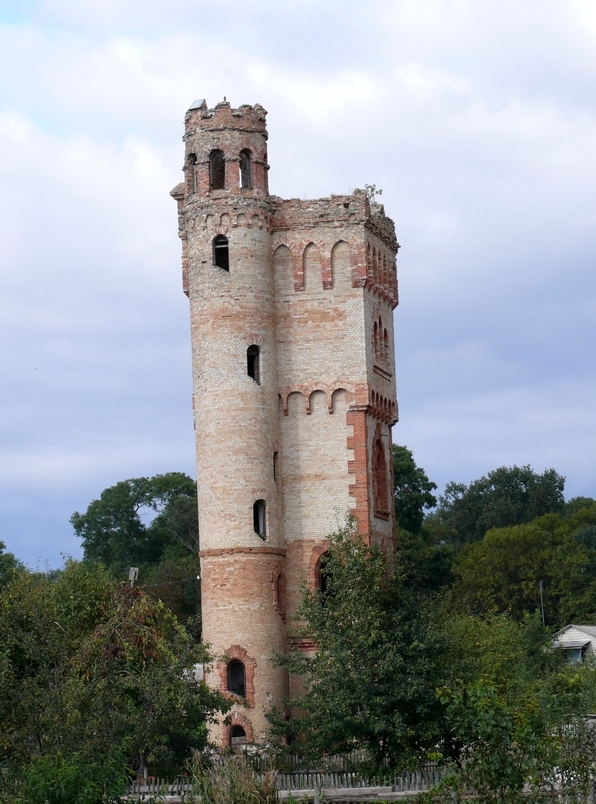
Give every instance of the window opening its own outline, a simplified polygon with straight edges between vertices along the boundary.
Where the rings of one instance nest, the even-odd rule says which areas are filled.
[[[236,725],[230,728],[230,744],[232,747],[238,745],[243,745],[247,743],[246,733],[243,727]]]
[[[225,189],[225,161],[223,151],[219,150],[213,150],[210,155],[210,189],[212,190]]]
[[[253,506],[253,527],[256,534],[265,541],[266,537],[266,504],[264,499],[256,500]]]
[[[191,172],[191,189],[192,193],[197,193],[197,174],[196,169],[197,161],[197,157],[196,153],[190,153],[188,156],[188,165]]]
[[[275,483],[277,479],[278,467],[278,453],[276,450],[273,454],[273,477]]]
[[[258,384],[260,384],[260,351],[259,347],[255,345],[251,345],[247,350],[247,374]]]
[[[246,189],[252,189],[252,165],[251,152],[247,149],[240,152],[240,187]]]
[[[328,552],[324,552],[319,558],[315,566],[315,579],[316,587],[319,591],[323,602],[329,594],[330,590],[329,586],[330,574],[329,569],[325,567],[329,556]]]
[[[373,470],[373,489],[375,505],[375,513],[388,514],[388,473],[384,446],[382,441],[379,437],[375,444]]]
[[[213,261],[215,265],[229,272],[229,245],[227,237],[223,235],[217,235],[213,241]]]
[[[246,697],[245,669],[244,664],[239,660],[235,659],[228,662],[228,691],[241,697]]]

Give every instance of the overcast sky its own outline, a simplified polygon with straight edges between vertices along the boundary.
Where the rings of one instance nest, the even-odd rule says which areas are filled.
[[[60,566],[62,554],[82,554],[68,520],[106,487],[126,478],[178,470],[194,475],[188,304],[182,292],[175,204],[167,193],[181,180],[183,116],[193,99],[204,97],[212,108],[225,95],[232,105],[260,102],[268,111],[271,192],[284,197],[316,197],[376,184],[398,231],[401,304],[396,313],[398,388],[401,420],[393,432],[441,488],[449,480],[468,482],[500,465],[531,464],[538,472],[552,466],[567,478],[565,496],[596,495],[596,277],[596,1],[573,0],[137,0],[0,0],[0,539],[29,566]]]

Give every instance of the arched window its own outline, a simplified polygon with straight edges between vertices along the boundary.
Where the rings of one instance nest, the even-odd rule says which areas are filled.
[[[253,505],[253,527],[256,534],[264,540],[266,539],[266,504],[264,499],[259,499]]]
[[[213,263],[217,266],[229,272],[229,245],[227,237],[223,235],[217,235],[213,241]]]
[[[385,360],[388,360],[389,356],[389,342],[387,330],[386,328],[384,331],[384,352]]]
[[[230,728],[229,737],[230,735],[230,746],[243,745],[247,743],[246,733],[244,727],[237,725],[235,725]]]
[[[214,190],[225,189],[225,161],[223,151],[219,150],[215,150],[211,152],[209,159],[210,171],[210,189]]]
[[[384,446],[381,436],[375,442],[373,454],[373,487],[375,514],[380,514],[384,516],[389,513],[388,504],[388,472]]]
[[[251,152],[247,149],[240,151],[240,187],[246,189],[252,189],[252,163]]]
[[[245,668],[243,662],[237,659],[233,659],[228,663],[227,672],[228,691],[241,697],[246,697],[246,687]]]
[[[273,452],[273,479],[275,483],[277,481],[278,469],[278,451]]]
[[[258,384],[260,384],[260,351],[259,347],[255,345],[250,345],[247,350],[247,374]]]
[[[379,357],[379,340],[378,325],[375,320],[373,330],[373,335],[374,355],[376,361]]]

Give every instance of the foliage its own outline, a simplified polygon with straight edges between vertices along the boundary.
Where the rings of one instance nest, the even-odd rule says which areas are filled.
[[[460,616],[449,621],[450,647],[445,657],[449,668],[449,682],[438,691],[444,710],[446,731],[443,746],[443,760],[454,771],[442,792],[450,802],[453,794],[476,793],[470,800],[480,802],[518,802],[525,785],[529,785],[530,801],[539,801],[561,782],[569,794],[584,793],[590,780],[592,764],[596,758],[595,734],[582,717],[594,704],[592,667],[566,667],[556,653],[548,648],[549,635],[535,618],[516,623],[504,616],[482,620]]]
[[[0,589],[13,578],[16,571],[24,569],[22,564],[11,552],[5,552],[6,544],[0,540]]]
[[[427,518],[426,525],[432,533],[435,541],[444,541],[458,546],[480,540],[491,529],[507,527],[526,523],[546,513],[561,513],[564,508],[563,492],[565,479],[553,469],[547,469],[541,474],[534,472],[530,466],[497,468],[467,486],[462,483],[448,483],[435,512]]]
[[[196,751],[189,766],[191,778],[199,794],[202,804],[273,804],[278,801],[278,797],[274,773],[270,771],[259,776],[243,756],[225,755],[218,757],[212,757],[210,761]]]
[[[34,775],[55,767],[65,778],[78,772],[71,762],[94,762],[99,756],[114,757],[113,751],[126,747],[126,763],[134,768],[149,762],[156,771],[168,774],[180,769],[191,750],[206,745],[206,723],[218,710],[226,711],[230,704],[220,695],[195,679],[195,665],[209,661],[205,649],[194,641],[163,604],[140,591],[114,581],[105,567],[70,561],[56,580],[22,570],[0,593],[0,769],[18,776],[28,767]]]
[[[99,499],[91,502],[84,514],[76,512],[70,518],[76,533],[82,539],[85,559],[93,561],[99,560],[108,566],[125,567],[159,561],[166,547],[176,545],[196,553],[198,546],[198,531],[196,509],[196,483],[184,473],[174,472],[149,478],[143,477],[122,481],[104,490]],[[144,511],[154,513],[155,517],[148,527],[142,520],[141,515]]]
[[[365,194],[369,202],[375,202],[376,197],[382,195],[383,191],[382,189],[378,188],[373,184],[364,184],[364,190]]]
[[[403,446],[393,445],[394,500],[395,512],[397,526],[413,534],[420,533],[424,520],[424,510],[433,508],[436,504],[436,497],[431,493],[438,487],[435,483],[430,481],[423,469],[416,465],[411,451]]]
[[[144,477],[126,480],[104,490],[99,499],[91,502],[84,514],[75,512],[70,520],[76,533],[82,539],[85,561],[100,562],[108,566],[117,577],[127,578],[130,565],[139,567],[139,585],[161,599],[183,621],[199,612],[198,512],[195,481],[183,473],[173,472],[148,478]],[[149,524],[143,520],[153,516]]]
[[[126,763],[126,753],[121,746],[111,746],[107,755],[91,759],[78,751],[63,755],[60,751],[53,755],[35,757],[24,770],[23,779],[17,799],[21,804],[118,804],[128,781],[129,773]]]
[[[376,547],[368,547],[350,524],[332,536],[328,559],[321,570],[326,578],[325,593],[305,591],[298,615],[303,623],[303,635],[313,640],[317,647],[315,655],[306,655],[298,651],[279,659],[291,672],[304,676],[305,693],[288,703],[297,713],[291,721],[285,721],[281,713],[271,715],[275,730],[279,733],[303,735],[300,748],[319,756],[325,752],[340,753],[362,748],[368,751],[376,764],[406,762],[434,743],[437,737],[433,724],[438,705],[434,693],[441,650],[441,641],[425,604],[413,590],[402,585],[399,575],[391,572],[385,557]]]
[[[452,570],[455,580],[450,595],[452,610],[481,614],[508,613],[518,619],[523,618],[525,612],[541,611],[539,581],[543,581],[543,596],[546,624],[561,627],[568,622],[581,620],[591,622],[596,615],[596,503],[589,508],[577,510],[570,518],[555,514],[539,517],[527,524],[489,531],[481,541],[465,546],[458,555]]]

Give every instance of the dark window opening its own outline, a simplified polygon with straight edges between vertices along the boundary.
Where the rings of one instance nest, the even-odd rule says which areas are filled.
[[[239,660],[234,659],[229,662],[228,667],[228,691],[241,697],[246,697],[245,669],[244,664]]]
[[[220,150],[213,150],[210,155],[210,189],[212,190],[225,189],[225,161],[223,152]]]
[[[265,500],[256,500],[253,506],[253,527],[256,534],[264,540],[266,537],[266,505]]]
[[[326,565],[329,557],[329,553],[325,552],[319,558],[315,566],[315,578],[316,588],[319,590],[323,603],[329,595],[330,591],[330,586],[329,582],[330,578],[330,573],[329,569]]]
[[[197,174],[196,169],[197,161],[197,157],[196,153],[189,153],[187,161],[191,176],[191,189],[192,193],[197,193]]]
[[[213,261],[215,265],[229,272],[229,245],[227,237],[223,235],[217,235],[213,241]]]
[[[246,737],[246,733],[243,727],[236,725],[230,729],[230,746],[240,745],[244,745],[247,741]]]
[[[277,479],[278,467],[278,453],[276,450],[273,454],[273,479],[275,483]]]
[[[286,723],[285,736],[286,744],[291,745],[296,742],[297,736],[294,730],[294,725],[292,722],[292,714],[287,711],[284,717],[284,722]]]
[[[260,351],[259,347],[255,345],[251,345],[247,350],[247,374],[258,384],[260,384],[260,364],[259,366]]]
[[[240,184],[241,188],[252,189],[252,167],[251,152],[246,149],[240,152]]]

